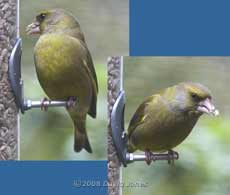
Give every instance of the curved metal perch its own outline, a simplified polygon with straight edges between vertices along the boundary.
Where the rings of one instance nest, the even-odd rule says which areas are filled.
[[[145,154],[141,154],[129,153],[127,151],[127,139],[126,134],[124,128],[124,119],[125,99],[125,92],[122,90],[119,95],[113,107],[111,115],[111,119],[112,135],[115,147],[116,147],[117,152],[119,159],[122,163],[125,168],[129,162],[130,163],[136,161],[146,161],[146,157],[147,158]],[[151,160],[154,161],[163,161],[161,160],[172,161],[176,160],[180,157],[176,153],[170,154],[166,153],[162,153],[160,154],[155,154],[151,156]]]

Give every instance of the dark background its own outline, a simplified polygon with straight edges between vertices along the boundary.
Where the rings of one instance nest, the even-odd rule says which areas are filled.
[[[230,56],[230,49],[229,51],[230,43],[229,38],[230,30],[230,26],[228,25],[230,16],[229,8],[230,4],[229,0],[195,0],[191,1],[179,0],[161,0],[143,1],[130,0],[130,55],[133,56],[226,56],[226,55]]]

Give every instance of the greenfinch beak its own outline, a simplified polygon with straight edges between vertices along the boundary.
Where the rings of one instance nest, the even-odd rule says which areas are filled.
[[[201,112],[202,113],[210,114],[216,116],[220,115],[219,114],[219,112],[216,108],[215,110],[215,106],[214,106],[209,98],[206,98],[206,99],[200,102],[199,103],[197,107],[197,111]]]
[[[39,22],[36,21],[27,26],[26,31],[26,32],[28,35],[39,34],[41,33],[40,29],[40,25]]]

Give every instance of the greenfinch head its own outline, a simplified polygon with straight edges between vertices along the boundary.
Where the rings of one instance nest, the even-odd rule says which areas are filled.
[[[190,114],[200,115],[205,114],[210,114],[215,116],[219,114],[219,111],[215,109],[215,107],[212,102],[212,96],[210,90],[206,87],[205,86],[198,83],[187,82],[183,82],[178,84],[177,91],[174,95],[175,100],[177,101],[181,111],[187,112]]]
[[[79,39],[83,41],[85,41],[85,40],[84,36],[80,28],[80,26],[78,22],[74,16],[70,13],[65,10],[61,9],[52,9],[48,10],[44,10],[37,14],[37,15],[34,22],[27,26],[26,31],[28,35],[32,35],[36,34],[40,35],[50,33],[59,33],[69,35]]]

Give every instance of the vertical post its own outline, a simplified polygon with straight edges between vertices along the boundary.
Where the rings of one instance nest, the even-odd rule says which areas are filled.
[[[18,11],[19,4],[18,0],[0,0],[0,160],[14,160],[18,159],[18,128],[19,130],[18,110],[16,106],[14,98],[9,81],[8,74],[8,69],[9,57],[13,47],[15,43],[19,33],[18,28]]]
[[[124,74],[122,73],[123,67],[123,57],[110,57],[108,60],[108,66],[107,64],[108,74],[108,97],[107,95],[108,101],[108,116],[109,120],[108,131],[108,194],[111,195],[120,195],[122,194],[121,187],[121,167],[120,169],[121,164],[119,161],[114,144],[113,143],[111,125],[111,112],[114,104],[118,96],[120,91],[123,87],[122,75]]]

